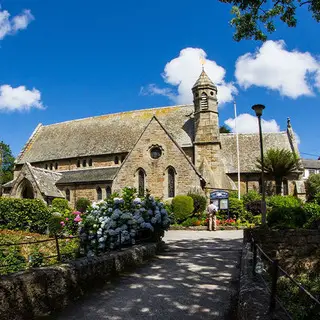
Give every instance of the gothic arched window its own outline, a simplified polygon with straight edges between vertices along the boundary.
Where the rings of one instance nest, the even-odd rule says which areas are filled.
[[[108,199],[111,195],[111,188],[112,187],[108,186],[106,188],[106,196]]]
[[[53,163],[51,163],[50,166],[50,170],[53,170]]]
[[[102,200],[102,189],[99,187],[98,186],[96,190],[97,194],[97,200]]]
[[[175,171],[173,167],[169,167],[168,170],[168,197],[171,198],[175,196]]]
[[[67,188],[65,192],[67,201],[70,201],[70,190],[68,189]]]
[[[85,167],[86,167],[87,162],[85,158],[82,162],[82,166]]]
[[[89,167],[92,167],[93,163],[92,159],[90,157],[89,161],[88,165],[89,163]]]
[[[201,109],[208,109],[208,98],[206,93],[204,91],[201,95],[200,105]]]
[[[143,169],[139,169],[138,174],[138,192],[139,196],[144,196],[145,184],[145,173]]]
[[[81,162],[79,161],[81,160],[77,160],[77,167],[80,167]]]
[[[119,159],[117,155],[114,160],[114,163],[117,164],[119,163]]]
[[[58,163],[56,161],[55,166],[55,170],[59,169],[58,168]]]

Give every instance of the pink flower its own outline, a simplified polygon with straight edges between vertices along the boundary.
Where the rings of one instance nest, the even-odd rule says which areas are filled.
[[[60,222],[61,226],[65,226],[65,223],[62,221]]]
[[[81,213],[82,212],[76,211],[72,213],[75,215],[79,215],[80,217]]]
[[[75,222],[79,222],[82,221],[82,217],[81,219],[80,215],[77,215],[75,219],[74,220]]]
[[[70,219],[68,218],[64,219],[67,221]]]

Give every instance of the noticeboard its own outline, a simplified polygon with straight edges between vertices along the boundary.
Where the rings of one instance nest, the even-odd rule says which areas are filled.
[[[229,193],[226,191],[215,191],[210,193],[210,200],[217,206],[219,210],[228,210],[229,208]]]

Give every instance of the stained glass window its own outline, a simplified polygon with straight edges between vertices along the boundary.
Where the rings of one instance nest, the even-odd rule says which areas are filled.
[[[141,169],[139,169],[138,176],[138,188],[139,196],[144,196],[145,184],[145,174],[143,170]]]
[[[175,196],[175,172],[173,168],[171,166],[168,170],[168,197],[170,198]]]
[[[108,199],[111,195],[111,188],[112,187],[108,186],[106,188],[106,196]]]

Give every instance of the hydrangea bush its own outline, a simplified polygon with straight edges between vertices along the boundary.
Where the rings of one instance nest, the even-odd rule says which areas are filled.
[[[118,194],[113,194],[110,198],[100,202],[92,204],[87,211],[85,221],[83,221],[80,233],[81,245],[81,253],[90,256],[109,250],[115,249],[124,246],[133,245],[145,235],[147,234],[150,240],[158,240],[164,235],[164,231],[168,229],[171,221],[165,208],[163,203],[157,200],[148,193],[145,198],[140,198],[136,197],[136,189],[127,187],[123,189],[121,198]]]

